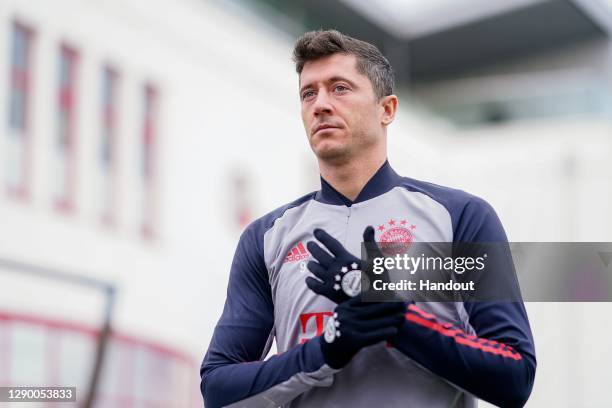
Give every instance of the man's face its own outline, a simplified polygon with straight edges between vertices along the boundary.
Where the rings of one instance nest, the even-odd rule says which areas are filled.
[[[356,56],[345,54],[333,54],[304,64],[300,79],[300,91],[302,120],[312,149],[317,157],[321,160],[340,162],[356,157],[378,143],[384,143],[384,128],[381,121],[385,110],[378,101],[368,78],[356,70]]]

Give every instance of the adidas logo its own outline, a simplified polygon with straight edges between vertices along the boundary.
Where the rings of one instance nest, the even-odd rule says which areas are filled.
[[[295,262],[300,260],[307,259],[310,255],[302,243],[303,242],[300,242],[290,250],[286,256],[283,262],[284,263],[291,262]]]

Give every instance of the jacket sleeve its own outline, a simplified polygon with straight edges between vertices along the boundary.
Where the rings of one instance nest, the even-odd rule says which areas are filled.
[[[408,304],[406,318],[397,337],[391,342],[395,347],[419,364],[462,389],[482,399],[499,406],[508,407],[523,406],[530,395],[535,375],[536,361],[533,339],[523,301],[492,301],[465,301],[464,306],[476,335],[469,334],[432,314],[424,311],[416,304]],[[513,288],[518,287],[505,232],[494,210],[484,201],[474,198],[454,214],[454,242],[478,242],[499,243],[496,248],[505,248],[508,261],[502,275],[497,270],[496,277],[502,276],[502,280],[496,284]]]
[[[241,237],[232,263],[225,305],[200,369],[202,391],[206,408],[214,408],[226,406],[239,407],[261,407],[278,406],[291,400],[313,386],[330,386],[335,370],[325,365],[318,337],[263,361],[270,348],[273,339],[274,313],[271,290],[263,257],[263,236],[256,222],[247,228]]]

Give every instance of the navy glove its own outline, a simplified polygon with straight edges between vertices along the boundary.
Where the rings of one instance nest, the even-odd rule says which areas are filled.
[[[363,347],[370,346],[389,339],[397,335],[399,326],[405,321],[405,305],[400,302],[367,303],[361,301],[361,295],[358,295],[339,305],[335,308],[333,316],[328,319],[325,329],[324,334],[319,337],[322,352],[326,364],[335,369],[343,368]]]
[[[307,243],[308,250],[318,262],[309,261],[307,267],[316,277],[307,277],[305,281],[307,285],[312,291],[325,297],[338,304],[344,302],[360,293],[363,285],[365,290],[374,277],[371,271],[371,260],[377,257],[384,257],[375,240],[375,233],[373,227],[369,226],[364,230],[363,237],[367,252],[367,261],[364,261],[348,252],[341,243],[322,229],[315,229],[314,236],[330,251],[331,255],[315,242],[311,241]],[[375,279],[381,279],[388,282],[388,273],[386,270],[381,274]]]

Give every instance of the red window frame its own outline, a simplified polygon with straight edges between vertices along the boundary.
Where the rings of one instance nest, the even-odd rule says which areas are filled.
[[[23,176],[20,185],[12,185],[8,180],[6,183],[6,191],[8,195],[14,198],[25,200],[29,199],[30,193],[32,157],[31,129],[32,117],[31,111],[32,99],[32,70],[33,64],[34,30],[28,26],[18,21],[13,21],[12,28],[9,61],[10,59],[9,97],[8,101],[9,105],[9,116],[8,118],[10,131],[20,131],[24,140],[23,156],[21,162]],[[23,98],[22,103],[22,120],[21,129],[14,129],[12,106],[13,100],[18,92],[21,92]],[[23,67],[19,66],[19,62],[14,59],[13,49],[16,45],[17,35],[23,35],[25,52],[24,57],[25,59]]]
[[[143,89],[143,101],[141,147],[141,168],[143,203],[142,208],[143,212],[142,216],[141,233],[143,237],[150,239],[156,237],[157,199],[157,155],[158,137],[157,133],[158,99],[158,92],[155,86],[150,83],[146,83]]]
[[[118,71],[109,64],[105,64],[102,70],[101,109],[100,113],[101,117],[101,130],[99,150],[99,164],[102,172],[107,179],[106,182],[111,186],[104,192],[111,197],[101,197],[105,201],[101,216],[101,220],[104,224],[109,226],[114,225],[116,213],[117,195],[117,164],[118,152],[117,145],[118,139],[117,135],[118,129],[118,89],[120,77]]]
[[[78,69],[79,55],[76,49],[66,44],[62,44],[60,48],[59,61],[59,73],[57,93],[57,125],[56,144],[62,145],[66,155],[65,174],[55,175],[58,177],[65,177],[64,181],[66,188],[62,195],[55,197],[55,208],[59,211],[65,213],[70,213],[75,210],[76,176],[77,151],[76,144],[77,140],[76,135],[77,78]],[[62,128],[61,121],[64,113],[66,122]],[[64,71],[64,64],[66,64],[66,71]],[[64,130],[65,134],[59,134]]]

